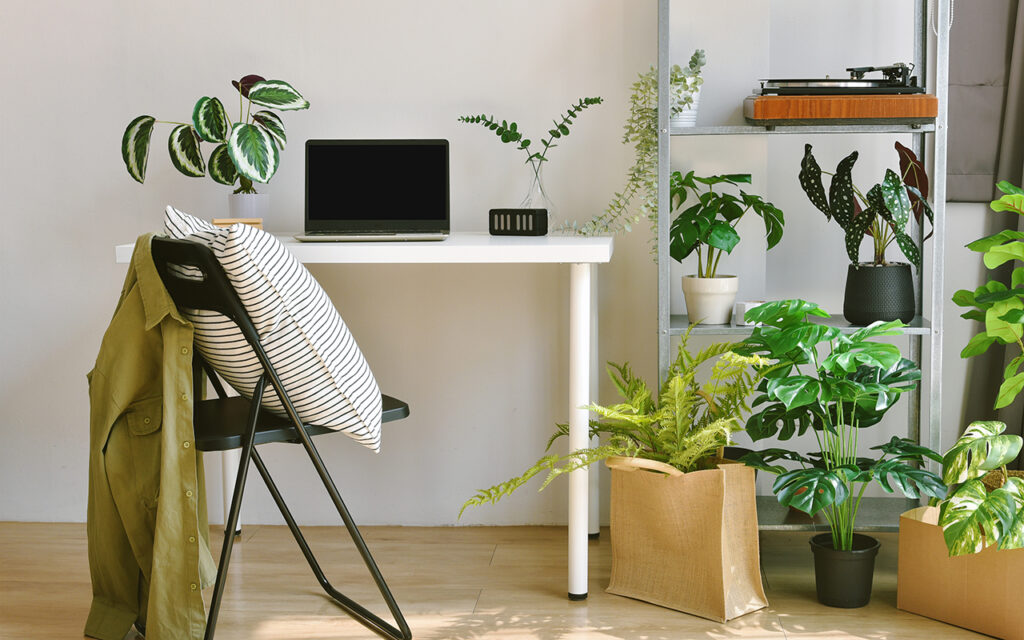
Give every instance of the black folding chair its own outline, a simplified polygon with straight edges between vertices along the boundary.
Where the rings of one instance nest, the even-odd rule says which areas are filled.
[[[193,242],[156,237],[152,241],[152,251],[156,267],[171,297],[180,309],[201,309],[221,313],[236,323],[264,369],[250,400],[242,397],[227,397],[219,377],[195,351],[193,359],[194,399],[194,427],[196,446],[200,451],[222,451],[241,447],[242,451],[206,627],[205,639],[213,638],[227,575],[249,462],[254,463],[317,579],[327,594],[352,617],[376,633],[395,640],[410,640],[412,636],[404,618],[310,437],[335,432],[328,428],[303,424],[260,342],[257,331],[226,275],[209,248]],[[327,579],[254,445],[272,442],[302,443],[397,624],[397,628],[335,589]],[[386,423],[409,416],[408,404],[384,394],[382,420]],[[259,408],[267,383],[274,388],[288,415],[286,419]],[[200,401],[203,370],[207,373],[218,395],[217,399]],[[173,265],[198,269],[203,279],[193,278]]]

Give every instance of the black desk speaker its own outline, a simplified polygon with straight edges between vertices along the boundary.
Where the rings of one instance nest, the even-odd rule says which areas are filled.
[[[537,236],[547,235],[547,209],[490,209],[489,214],[489,231],[491,235]]]

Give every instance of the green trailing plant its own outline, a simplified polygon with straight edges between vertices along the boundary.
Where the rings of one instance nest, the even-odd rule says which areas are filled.
[[[553,128],[548,130],[548,137],[540,140],[541,150],[531,150],[532,140],[528,138],[519,130],[516,122],[509,122],[505,120],[498,121],[493,115],[489,116],[485,114],[458,117],[459,122],[482,125],[493,132],[505,144],[516,143],[517,149],[526,152],[527,156],[526,162],[533,164],[536,169],[542,163],[548,160],[547,153],[552,149],[558,146],[555,141],[568,136],[571,131],[570,127],[583,110],[603,102],[601,97],[581,98],[574,104],[569,107],[565,114],[558,119],[553,120]]]
[[[670,187],[673,210],[679,210],[686,202],[691,192],[696,202],[676,215],[670,227],[669,248],[671,257],[680,262],[693,253],[697,253],[697,276],[703,278],[712,278],[716,276],[718,265],[723,253],[730,253],[740,240],[736,227],[745,215],[752,211],[764,221],[768,250],[777,245],[783,236],[784,216],[782,211],[759,196],[740,191],[738,196],[714,189],[719,185],[751,184],[751,174],[731,174],[706,177],[697,177],[692,170],[684,176],[678,171],[672,173]]]
[[[919,269],[922,261],[921,248],[905,230],[911,216],[922,226],[924,217],[934,224],[933,211],[927,200],[929,188],[928,178],[923,165],[910,149],[896,141],[895,147],[899,155],[900,174],[888,168],[881,183],[874,184],[866,193],[853,184],[852,171],[859,154],[856,150],[841,161],[832,175],[827,199],[821,178],[822,171],[812,153],[812,146],[806,143],[799,176],[801,186],[812,203],[829,219],[834,219],[845,232],[845,245],[851,264],[861,264],[859,254],[861,243],[865,235],[872,238],[873,258],[870,264],[886,265],[885,251],[893,242],[897,244],[909,262]]]
[[[144,183],[152,134],[157,123],[175,125],[169,134],[168,147],[172,163],[179,172],[190,177],[202,177],[208,173],[215,182],[230,186],[240,183],[234,193],[255,193],[254,182],[267,184],[279,166],[279,149],[283,149],[287,140],[283,123],[279,115],[269,110],[252,111],[253,105],[281,111],[307,109],[310,104],[289,83],[278,80],[268,80],[256,75],[248,75],[232,83],[238,93],[239,108],[237,121],[232,122],[224,105],[217,97],[202,97],[194,105],[191,122],[162,121],[148,115],[137,116],[127,127],[122,138],[122,156],[129,174],[140,183]],[[216,144],[206,161],[201,149],[202,141]]]
[[[993,545],[1002,550],[1024,548],[1024,479],[1010,476],[1005,466],[1018,455],[1024,442],[1020,436],[1004,434],[1005,424],[998,421],[972,422],[958,440],[942,458],[944,482],[951,488],[948,497],[940,502],[939,524],[942,528],[945,541],[951,556],[973,554]],[[1000,470],[1003,482],[1001,486],[989,492],[980,478],[995,470]]]
[[[953,297],[954,304],[969,308],[961,317],[984,322],[984,329],[972,338],[961,352],[961,357],[967,358],[982,354],[993,344],[1015,345],[1019,352],[1004,369],[1004,380],[998,391],[995,408],[999,409],[1010,405],[1024,388],[1024,343],[1021,338],[1024,333],[1024,267],[1017,266],[1011,273],[1010,287],[998,280],[990,280],[975,290],[958,290]],[[966,246],[973,251],[982,253],[985,266],[990,269],[1024,260],[1024,232],[1011,229],[974,241]],[[990,204],[994,211],[1024,215],[1024,190],[1004,181],[996,185],[1004,195]]]
[[[656,233],[658,188],[657,181],[658,153],[658,70],[653,67],[641,74],[631,87],[629,115],[624,126],[623,144],[632,144],[634,148],[634,163],[627,173],[626,183],[622,190],[615,193],[611,201],[604,211],[584,224],[566,223],[566,228],[582,235],[628,232],[643,219],[650,220]],[[694,98],[704,81],[701,73],[707,61],[704,50],[698,49],[692,55],[687,66],[673,65],[670,70],[670,91],[671,117],[693,104]],[[629,213],[635,201],[635,213]]]
[[[602,418],[590,421],[590,436],[606,436],[607,443],[598,447],[581,449],[564,455],[548,454],[541,458],[522,475],[479,492],[463,504],[460,514],[468,507],[497,502],[512,493],[536,475],[546,473],[541,491],[559,476],[613,456],[641,457],[671,464],[683,472],[696,470],[701,461],[722,447],[731,444],[731,434],[738,430],[744,413],[749,411],[746,399],[758,384],[765,360],[757,355],[741,356],[731,350],[737,345],[728,343],[713,344],[693,355],[687,348],[689,331],[683,337],[676,357],[657,396],[645,382],[635,374],[629,365],[609,363],[607,372],[624,402],[607,407],[593,404],[587,408]],[[550,451],[555,442],[568,434],[568,425],[559,423],[545,450]],[[698,368],[707,363],[713,363],[707,381],[702,384],[698,379]]]
[[[822,512],[829,523],[835,549],[850,550],[860,502],[869,483],[876,482],[887,492],[898,490],[911,499],[923,495],[944,498],[945,487],[936,473],[920,468],[925,459],[942,460],[938,454],[910,440],[896,437],[870,450],[882,452],[876,459],[859,455],[860,429],[877,424],[903,393],[913,388],[922,375],[915,363],[902,357],[897,346],[880,342],[876,339],[899,334],[900,321],[877,322],[846,336],[838,328],[810,321],[814,317],[830,317],[818,305],[801,300],[785,300],[763,304],[747,312],[745,319],[751,323],[760,323],[737,353],[762,356],[776,363],[766,372],[752,406],[757,410],[746,423],[746,431],[755,442],[772,436],[784,441],[811,431],[819,451],[806,455],[790,449],[774,448],[746,454],[740,461],[778,476],[772,487],[780,503],[812,515]],[[778,462],[796,463],[799,468],[789,469]]]

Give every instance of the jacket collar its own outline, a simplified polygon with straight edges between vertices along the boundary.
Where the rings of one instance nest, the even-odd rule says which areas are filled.
[[[149,233],[141,236],[137,239],[132,259],[132,267],[136,275],[145,315],[145,327],[147,331],[158,325],[165,317],[169,316],[183,324],[188,324],[186,320],[182,317],[170,295],[167,291],[153,261],[151,241],[155,234]]]

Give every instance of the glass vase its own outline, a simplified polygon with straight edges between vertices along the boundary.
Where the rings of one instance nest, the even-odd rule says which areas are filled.
[[[519,206],[525,209],[542,209],[547,211],[547,223],[548,235],[557,232],[556,228],[560,225],[555,206],[546,193],[543,181],[543,173],[546,162],[533,160],[528,162],[529,170],[529,187],[525,196]]]

